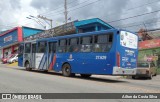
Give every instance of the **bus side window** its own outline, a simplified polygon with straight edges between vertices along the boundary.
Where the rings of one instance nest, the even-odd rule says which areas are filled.
[[[49,53],[55,53],[56,51],[56,43],[54,42],[50,42],[49,45]]]
[[[81,50],[79,51],[84,52],[91,52],[92,50],[92,36],[87,36],[89,37],[82,37],[80,41],[81,46]]]
[[[94,49],[93,47],[94,52],[105,52],[109,51],[112,45],[113,39],[113,34],[105,34],[103,35],[98,35],[94,36]]]
[[[26,43],[25,46],[25,53],[30,53],[31,51],[31,43]]]
[[[46,42],[39,42],[38,45],[38,53],[45,53],[46,51],[46,45],[47,47]]]
[[[68,48],[68,52],[78,52],[79,50],[79,45],[78,47],[79,42],[79,38],[71,38],[70,40],[69,38]]]
[[[65,39],[61,40],[59,40],[58,48],[58,52],[63,53],[65,53],[67,48],[67,40]]]
[[[36,53],[36,44],[32,44],[32,53]]]

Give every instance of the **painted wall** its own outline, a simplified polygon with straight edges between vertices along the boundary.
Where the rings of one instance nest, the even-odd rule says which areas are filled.
[[[17,29],[13,31],[6,34],[2,36],[0,36],[0,45],[1,47],[5,47],[6,46],[14,43],[18,41],[18,38],[17,31],[18,33]]]
[[[43,31],[44,30],[37,29],[26,27],[22,27],[23,33],[23,38],[36,34]]]
[[[95,19],[91,19],[79,21],[74,22],[74,24],[76,28],[76,32],[79,33],[91,32],[96,31],[105,30],[109,29],[113,29],[114,28],[105,22],[97,18],[93,18]]]
[[[155,39],[153,40],[148,40],[140,42],[139,43],[139,53],[138,60],[141,61],[153,61],[159,68],[160,66],[160,39]]]

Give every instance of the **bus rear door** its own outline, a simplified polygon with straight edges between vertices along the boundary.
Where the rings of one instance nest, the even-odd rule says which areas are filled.
[[[56,62],[56,53],[55,55],[56,51],[56,47],[57,43],[56,41],[52,42],[48,42],[48,61],[47,59],[48,63],[48,67],[46,67],[50,70],[53,70],[53,68]]]
[[[37,67],[35,65],[36,55],[36,51],[37,45],[36,47],[36,42],[35,42],[31,44],[32,49],[31,52],[31,67],[33,68]]]
[[[38,42],[38,46],[37,50],[38,50],[36,54],[36,59],[35,60],[36,64],[35,62],[36,68],[36,69],[43,70],[47,70],[47,63],[46,65],[47,61],[46,62],[47,58],[47,45],[46,41],[40,41],[42,42]]]

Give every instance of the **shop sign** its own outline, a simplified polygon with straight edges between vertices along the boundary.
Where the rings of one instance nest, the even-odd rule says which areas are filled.
[[[64,35],[65,33],[70,31],[75,30],[74,23],[75,22],[71,22],[66,24],[50,29],[51,30],[47,30],[34,35],[32,35],[28,37],[24,38],[24,41],[28,41],[38,39],[44,38],[48,38],[58,36]]]
[[[160,47],[160,39],[156,39],[154,40],[150,40],[139,42],[139,49],[148,49],[153,48]]]
[[[4,38],[4,43],[11,41],[12,41],[12,36],[11,35],[9,36]]]

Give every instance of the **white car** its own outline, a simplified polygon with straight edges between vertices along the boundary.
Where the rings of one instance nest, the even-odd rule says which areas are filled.
[[[16,54],[12,56],[7,62],[9,63],[13,63],[17,61],[18,61],[18,54]]]

